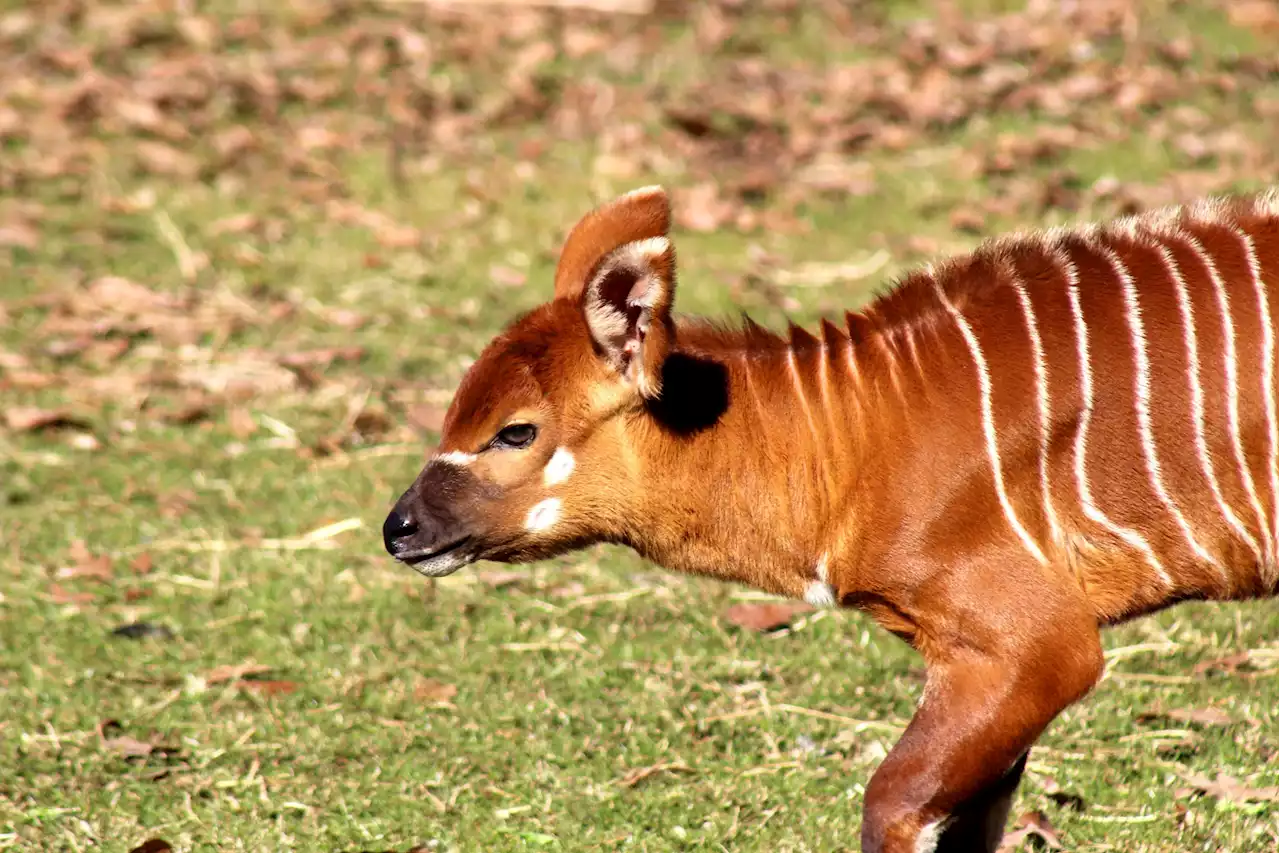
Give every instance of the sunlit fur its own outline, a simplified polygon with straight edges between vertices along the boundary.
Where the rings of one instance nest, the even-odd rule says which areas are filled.
[[[938,850],[987,849],[987,842],[954,837],[967,823],[939,823],[988,790],[1027,749],[1060,711],[1089,692],[1102,670],[1099,628],[1190,599],[1236,599],[1276,594],[1276,434],[1277,218],[1275,190],[1256,198],[1213,200],[1112,222],[1006,236],[908,275],[844,322],[774,334],[747,320],[729,324],[675,316],[676,270],[665,192],[648,187],[593,210],[571,233],[563,249],[552,300],[519,318],[488,345],[462,382],[444,423],[438,459],[396,505],[406,518],[435,521],[394,546],[414,555],[430,553],[430,542],[463,542],[456,565],[478,559],[527,561],[601,542],[625,544],[658,564],[824,605],[859,607],[922,653],[929,671],[917,715],[866,787],[862,850],[912,852],[944,824]],[[492,449],[496,431],[515,422],[536,424],[538,437],[527,449]]]

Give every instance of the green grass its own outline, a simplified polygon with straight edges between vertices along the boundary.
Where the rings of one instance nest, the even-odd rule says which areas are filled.
[[[26,222],[36,240],[0,240],[0,397],[4,406],[67,410],[82,426],[0,430],[0,849],[124,851],[154,836],[181,850],[713,850],[856,851],[863,787],[915,707],[923,681],[919,657],[857,612],[815,614],[774,635],[734,629],[720,614],[748,590],[666,574],[619,549],[601,548],[517,570],[482,565],[430,584],[384,556],[377,527],[435,439],[428,426],[471,360],[509,318],[547,298],[559,239],[582,212],[613,193],[660,180],[682,195],[705,180],[727,188],[749,168],[786,160],[682,139],[663,117],[666,106],[744,92],[729,73],[761,61],[799,88],[774,106],[780,126],[823,131],[824,77],[848,62],[867,74],[902,57],[929,4],[905,3],[855,16],[855,41],[839,39],[817,10],[789,15],[790,32],[764,11],[729,20],[724,49],[700,48],[694,21],[602,23],[611,47],[581,56],[555,51],[537,73],[553,109],[528,118],[485,117],[453,137],[438,121],[477,114],[516,90],[502,64],[556,30],[517,13],[450,24],[398,3],[308,22],[302,10],[252,16],[257,4],[220,4],[200,12],[221,49],[159,38],[97,56],[97,73],[146,100],[146,67],[165,59],[207,60],[223,87],[202,107],[162,102],[161,113],[189,130],[196,175],[159,175],[137,167],[141,142],[166,133],[67,113],[64,97],[81,72],[60,70],[40,46],[122,43],[116,26],[44,13],[0,29],[1,79],[27,81],[0,91],[23,120],[0,140],[0,228]],[[838,156],[872,172],[876,188],[862,195],[804,189],[786,165],[754,207],[797,228],[678,230],[681,310],[727,316],[743,308],[768,324],[854,307],[907,266],[1003,230],[1113,214],[1128,206],[1276,182],[1275,43],[1231,23],[1223,9],[1163,4],[1145,17],[1134,46],[1097,20],[1096,57],[1055,64],[1038,86],[1085,74],[1174,74],[1172,91],[1128,113],[1108,96],[1069,104],[1062,115],[998,100],[942,125],[898,121],[873,102],[836,120],[901,126],[906,145],[879,138]],[[1226,774],[1255,789],[1277,786],[1277,610],[1273,602],[1183,606],[1106,633],[1110,671],[1091,697],[1060,716],[1036,748],[1012,814],[1041,810],[1071,851],[1274,851],[1277,802],[1194,792],[1187,776]],[[436,112],[405,119],[385,105],[400,72],[325,66],[325,45],[345,44],[355,56],[396,25],[433,36],[414,91],[432,93]],[[233,101],[241,60],[278,80],[339,81],[316,104],[281,94],[278,110]],[[1028,139],[1048,126],[1077,128],[1076,144],[1002,175],[983,168],[1007,136]],[[883,249],[891,259],[871,276],[821,287],[776,286],[777,270],[864,261]],[[93,302],[88,285],[111,274],[192,304]],[[612,86],[613,111],[553,130],[585,83]],[[998,14],[1022,14],[1018,3],[968,2],[970,29],[939,36],[970,44]],[[282,356],[355,344],[361,357],[291,371]],[[243,125],[257,146],[237,164],[219,165],[217,135]],[[303,155],[298,131],[311,121],[350,136],[344,145]],[[422,232],[412,244],[349,212],[353,205]],[[411,129],[400,175],[388,167],[392,119]],[[1156,47],[1186,37],[1193,58],[1172,72]],[[172,636],[125,639],[112,630],[135,621],[165,626]],[[1057,180],[1073,193],[1071,205],[1039,205],[1040,188]],[[158,745],[148,756],[122,757],[120,736]],[[957,209],[981,215],[981,233],[953,226]],[[332,537],[307,539],[308,532],[346,522]],[[1047,25],[1013,18],[1008,33]]]

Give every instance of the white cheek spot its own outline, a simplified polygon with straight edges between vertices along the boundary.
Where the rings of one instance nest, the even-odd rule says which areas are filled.
[[[560,513],[561,503],[560,498],[549,498],[539,502],[532,507],[526,519],[525,525],[528,530],[536,532],[547,530],[557,522]]]
[[[832,608],[836,605],[835,590],[831,585],[822,581],[815,581],[809,584],[804,594],[804,600],[812,606],[820,608]]]
[[[573,472],[575,465],[575,459],[572,453],[564,447],[560,447],[555,452],[543,471],[545,485],[552,486],[564,483]]]
[[[464,467],[470,464],[476,460],[477,456],[473,454],[456,451],[451,451],[438,454],[432,460],[460,467]]]
[[[825,583],[829,582],[828,569],[829,555],[825,552],[820,558],[816,566],[817,579]]]

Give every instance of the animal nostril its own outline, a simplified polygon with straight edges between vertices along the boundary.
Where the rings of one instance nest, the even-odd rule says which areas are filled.
[[[384,544],[388,551],[394,554],[395,550],[394,546],[397,540],[410,536],[418,530],[418,526],[408,517],[393,509],[388,515],[383,526]]]

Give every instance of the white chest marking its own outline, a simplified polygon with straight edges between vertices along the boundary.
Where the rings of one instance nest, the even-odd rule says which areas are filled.
[[[529,512],[525,524],[526,528],[531,531],[538,532],[547,530],[556,523],[560,515],[561,499],[557,498],[547,498],[534,505]]]
[[[822,608],[830,608],[836,606],[836,592],[834,588],[829,582],[828,555],[824,553],[818,562],[815,570],[818,579],[809,584],[804,594],[804,600],[812,606]]]
[[[918,835],[914,847],[915,853],[935,853],[943,827],[943,821],[937,820],[924,826]]]
[[[565,482],[573,472],[575,465],[575,459],[572,453],[563,446],[556,450],[543,471],[544,484],[548,486],[554,486]]]

